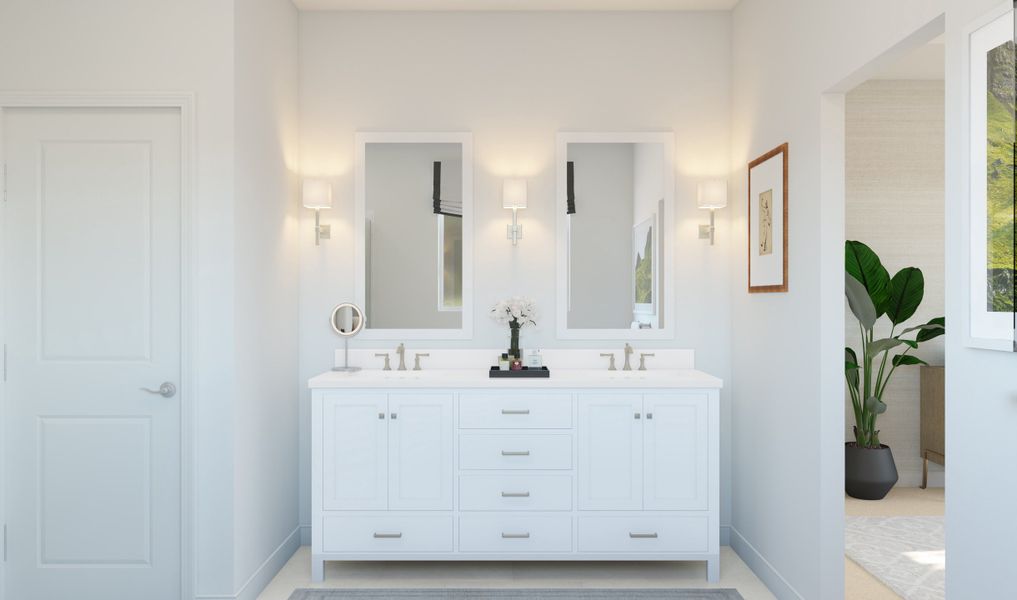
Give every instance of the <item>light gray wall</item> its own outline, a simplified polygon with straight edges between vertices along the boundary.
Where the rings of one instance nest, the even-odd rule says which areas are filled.
[[[568,160],[574,161],[576,213],[571,216],[571,285],[571,309],[568,314],[568,326],[574,328],[629,328],[633,318],[632,288],[633,270],[632,260],[633,234],[634,145],[630,143],[571,143],[568,148]]]
[[[718,247],[697,239],[697,228],[707,216],[696,208],[696,183],[728,173],[730,150],[730,15],[723,12],[614,13],[507,12],[345,13],[309,12],[301,14],[301,170],[305,175],[330,177],[335,189],[335,209],[322,212],[323,223],[332,224],[332,239],[313,246],[313,211],[301,211],[301,377],[305,379],[330,368],[339,340],[327,326],[327,316],[335,303],[353,297],[353,156],[355,131],[473,131],[475,164],[474,336],[472,340],[411,342],[410,347],[463,348],[508,347],[508,329],[488,318],[488,309],[497,301],[516,294],[535,297],[541,313],[538,326],[522,333],[524,348],[591,347],[596,341],[558,341],[555,334],[555,225],[559,209],[555,201],[555,134],[559,131],[675,131],[676,212],[664,226],[676,236],[669,272],[679,284],[669,314],[675,315],[676,340],[635,343],[637,348],[695,348],[698,367],[727,380],[730,337],[728,211],[718,211]],[[525,236],[514,248],[504,234],[512,213],[501,206],[502,181],[517,176],[528,181],[529,207],[518,212]],[[309,393],[304,389],[301,400],[301,523],[310,525]],[[727,526],[730,512],[728,402],[726,388],[722,394],[722,524]],[[353,347],[392,349],[399,342],[353,339]],[[622,343],[601,341],[602,348]]]
[[[285,557],[299,543],[297,474],[292,466],[298,462],[298,389],[299,333],[298,324],[299,256],[298,235],[308,233],[298,229],[299,183],[295,169],[298,149],[297,12],[289,0],[246,0],[235,3],[235,186],[239,209],[235,214],[235,266],[236,398],[233,441],[234,531],[233,592],[257,593],[278,562],[259,573],[263,563],[277,551]],[[255,572],[261,576],[247,583]]]
[[[462,320],[460,311],[438,311],[439,261],[438,222],[433,210],[433,161],[442,161],[442,194],[445,199],[462,202],[462,147],[458,144],[395,143],[391,144],[369,143],[366,148],[365,209],[370,221],[370,285],[368,305],[365,309],[368,328],[427,328],[438,329],[459,328]]]
[[[862,241],[874,249],[892,275],[905,266],[920,267],[925,278],[925,297],[919,310],[907,324],[923,323],[945,314],[944,299],[945,256],[943,248],[945,147],[944,82],[931,80],[881,80],[865,82],[846,95],[846,239]],[[878,420],[881,442],[892,447],[902,486],[917,486],[921,483],[920,432],[920,371],[918,367],[898,368],[883,398],[889,408]],[[925,343],[915,355],[936,366],[944,363],[944,337]],[[846,320],[846,342],[860,353],[861,342],[857,322],[848,309]],[[850,397],[846,396],[845,441],[853,441],[854,418]],[[930,463],[930,482],[942,485],[942,467]],[[890,333],[886,327],[876,337],[885,337]]]
[[[741,0],[733,11],[732,100],[732,170],[728,211],[734,232],[731,309],[733,388],[733,494],[732,544],[780,598],[837,598],[843,596],[843,231],[843,204],[830,192],[837,170],[824,171],[822,159],[839,151],[822,143],[844,125],[833,121],[838,99],[823,94],[840,91],[844,80],[941,14],[948,3],[941,0],[858,0],[850,5],[810,0]],[[789,292],[773,294],[746,293],[747,163],[784,142],[789,143]],[[970,588],[957,587],[956,597],[978,597]],[[1013,535],[986,534],[1002,541]],[[959,218],[952,227],[959,240]],[[951,539],[951,569],[956,556]],[[949,6],[958,7],[962,0],[949,0]]]

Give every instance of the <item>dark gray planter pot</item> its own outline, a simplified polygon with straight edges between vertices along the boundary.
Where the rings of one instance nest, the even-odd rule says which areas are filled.
[[[855,498],[867,500],[879,500],[885,497],[898,480],[898,474],[890,448],[883,444],[879,449],[858,447],[853,443],[846,443],[845,448],[845,488],[848,495]]]

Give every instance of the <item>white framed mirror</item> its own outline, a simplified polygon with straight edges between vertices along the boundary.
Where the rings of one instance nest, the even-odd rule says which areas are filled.
[[[366,339],[468,339],[472,337],[473,174],[472,133],[356,133],[355,211],[354,224],[356,243],[356,304],[363,306],[366,317],[361,336]]]
[[[557,334],[559,339],[669,339],[674,337],[674,299],[673,238],[675,178],[674,171],[674,134],[670,132],[562,133],[557,134],[556,244],[557,248]]]

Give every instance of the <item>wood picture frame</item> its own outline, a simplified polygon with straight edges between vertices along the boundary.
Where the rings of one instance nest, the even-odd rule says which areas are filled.
[[[788,291],[788,143],[784,143],[748,163],[748,224],[747,241],[748,263],[748,293],[775,293]],[[754,188],[753,171],[757,172]],[[753,266],[757,274],[753,278]]]

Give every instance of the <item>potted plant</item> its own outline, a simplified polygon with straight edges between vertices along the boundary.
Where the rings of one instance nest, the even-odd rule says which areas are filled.
[[[519,346],[519,332],[522,327],[528,325],[536,325],[536,303],[531,299],[523,297],[513,297],[507,300],[500,301],[492,307],[490,313],[492,318],[499,323],[509,325],[510,331],[510,342],[509,355],[521,360],[522,356]]]
[[[882,398],[897,367],[928,364],[911,353],[923,343],[945,333],[945,317],[935,318],[924,324],[906,327],[905,322],[913,316],[924,298],[924,279],[921,269],[907,266],[891,278],[878,257],[869,247],[859,241],[847,241],[845,246],[846,262],[845,292],[851,310],[858,322],[861,335],[860,353],[849,347],[845,348],[845,374],[855,418],[854,432],[855,440],[845,444],[845,480],[847,494],[855,498],[877,500],[883,498],[897,481],[898,477],[890,447],[880,443],[877,417],[888,409]],[[876,324],[884,315],[889,322],[889,334],[885,337],[876,336]]]

